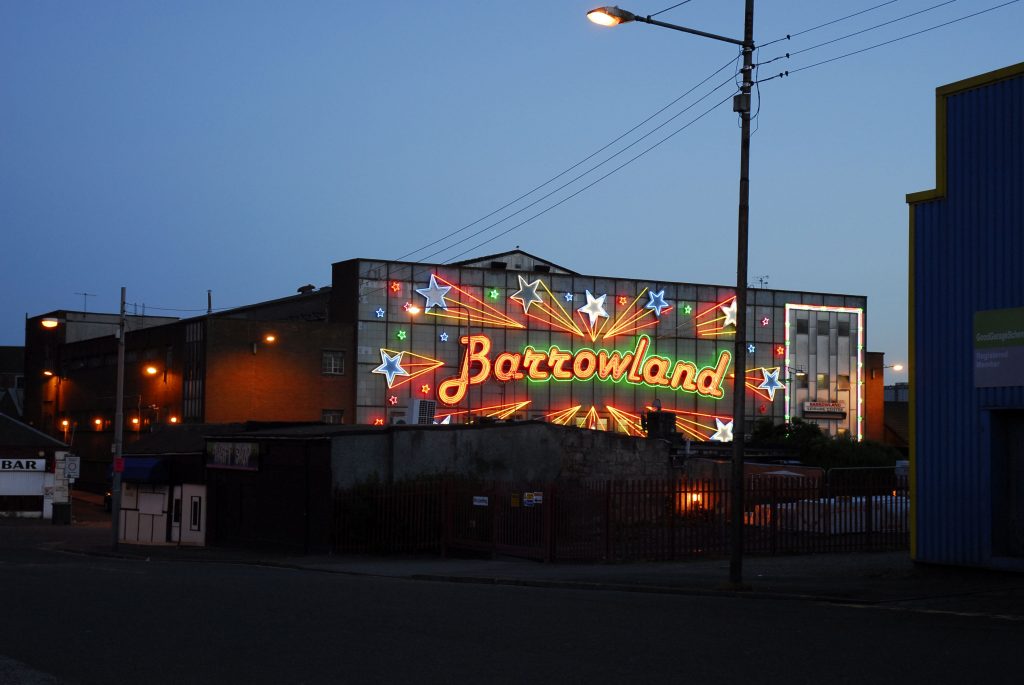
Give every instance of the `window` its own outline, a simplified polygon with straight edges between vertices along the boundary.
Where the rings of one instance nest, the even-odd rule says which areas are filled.
[[[809,323],[808,319],[797,319],[797,324],[796,329],[798,334],[807,334],[809,330]]]
[[[838,323],[838,335],[843,336],[850,336],[850,320],[840,320]]]
[[[343,413],[343,409],[324,409],[322,412],[322,423],[332,425],[337,425],[342,423]]]
[[[797,372],[794,378],[794,384],[796,388],[801,388],[805,389],[808,388],[808,378],[806,372]]]
[[[850,390],[850,375],[837,375],[836,380],[837,386],[837,390]]]
[[[819,389],[823,388],[827,388],[829,383],[829,378],[828,374],[822,373],[818,373],[816,379],[816,383]]]
[[[826,317],[819,317],[817,321],[817,332],[819,336],[827,336],[829,333],[829,319]]]
[[[330,375],[339,375],[344,374],[344,369],[345,355],[344,351],[336,350],[324,350],[322,354],[322,373]]]

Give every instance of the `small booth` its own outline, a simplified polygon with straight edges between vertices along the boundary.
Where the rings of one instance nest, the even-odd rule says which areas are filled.
[[[67,523],[69,508],[69,480],[65,470],[67,451],[63,443],[30,427],[11,417],[0,414],[0,517],[37,518]]]

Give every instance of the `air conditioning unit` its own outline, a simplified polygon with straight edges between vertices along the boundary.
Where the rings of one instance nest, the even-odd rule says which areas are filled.
[[[427,399],[415,399],[411,402],[409,414],[409,423],[420,425],[433,425],[436,409],[436,401]]]

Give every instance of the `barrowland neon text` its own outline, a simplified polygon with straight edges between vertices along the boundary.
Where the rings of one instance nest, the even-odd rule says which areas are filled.
[[[731,353],[722,350],[715,365],[699,368],[691,361],[673,361],[665,357],[648,353],[651,338],[640,335],[633,350],[628,352],[584,349],[569,351],[553,346],[545,352],[528,346],[521,352],[501,352],[491,359],[492,343],[487,335],[477,334],[460,337],[460,342],[465,348],[458,375],[445,380],[437,387],[437,396],[444,404],[455,405],[463,399],[469,386],[482,383],[492,378],[504,382],[524,380],[537,381],[587,381],[593,379],[666,388],[719,400],[724,396],[723,383],[731,361]]]

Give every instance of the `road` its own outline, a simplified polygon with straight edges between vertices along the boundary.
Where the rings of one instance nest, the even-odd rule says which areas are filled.
[[[1024,637],[1024,622],[834,605],[807,601],[628,593],[415,581],[221,563],[131,560],[86,556],[57,551],[54,545],[26,545],[14,528],[0,526],[0,682],[73,683],[463,683],[748,682],[768,683],[1019,682],[1018,651]]]

